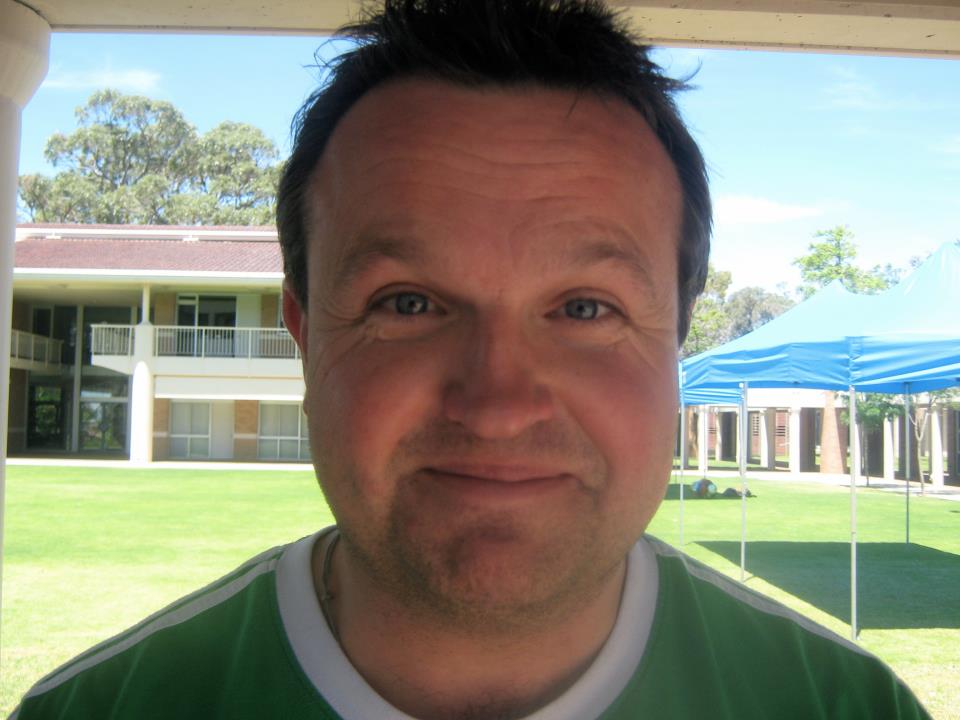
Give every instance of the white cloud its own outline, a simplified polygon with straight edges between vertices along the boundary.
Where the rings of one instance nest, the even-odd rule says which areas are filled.
[[[714,217],[717,225],[769,224],[817,216],[823,214],[824,210],[820,207],[785,204],[761,197],[741,195],[723,195],[714,199]]]
[[[888,97],[884,96],[874,83],[867,80],[857,71],[848,67],[838,66],[831,69],[837,80],[826,86],[824,91],[831,106],[842,108],[864,110],[881,110],[891,108],[895,103]]]
[[[151,92],[158,88],[161,77],[159,73],[150,70],[133,68],[122,70],[115,70],[107,68],[93,70],[79,71],[53,71],[43,83],[42,87],[47,88],[75,90],[89,90],[101,88],[109,88],[129,92]]]

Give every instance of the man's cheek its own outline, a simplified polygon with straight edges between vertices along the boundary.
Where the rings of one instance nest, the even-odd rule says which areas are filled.
[[[408,354],[381,344],[364,347],[362,352],[356,352],[343,356],[334,368],[327,370],[315,396],[315,402],[320,405],[325,424],[339,446],[338,452],[352,455],[361,463],[385,463],[401,437],[423,423],[426,410],[432,403],[430,396],[433,391],[432,370],[429,365]]]

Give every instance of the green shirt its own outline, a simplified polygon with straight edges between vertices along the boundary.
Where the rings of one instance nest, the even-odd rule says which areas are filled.
[[[645,537],[632,552],[625,594],[652,591],[648,618],[626,599],[608,645],[624,647],[635,639],[634,656],[602,652],[595,665],[631,663],[619,668],[623,681],[610,682],[618,667],[593,668],[563,697],[531,716],[531,720],[657,718],[774,718],[778,720],[828,718],[929,718],[916,698],[880,660],[825,629],[653,539]],[[277,718],[365,720],[408,717],[386,704],[349,665],[322,621],[313,592],[308,560],[316,535],[258,556],[215,583],[175,603],[118,636],[88,651],[37,683],[11,717],[21,720],[65,718],[141,719]]]

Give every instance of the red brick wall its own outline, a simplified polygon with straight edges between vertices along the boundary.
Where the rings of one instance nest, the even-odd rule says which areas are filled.
[[[257,459],[257,444],[259,401],[237,400],[234,407],[234,459],[238,461],[253,461]]]
[[[155,398],[153,405],[153,415],[154,419],[153,436],[153,459],[157,461],[165,460],[169,459],[170,399]]]

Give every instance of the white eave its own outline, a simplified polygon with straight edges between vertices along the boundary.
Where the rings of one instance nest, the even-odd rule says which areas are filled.
[[[199,284],[214,286],[249,286],[253,287],[274,286],[283,280],[283,272],[235,272],[213,271],[143,270],[88,269],[14,268],[14,284],[61,283],[65,282],[78,283],[122,285],[166,284],[170,285]]]

